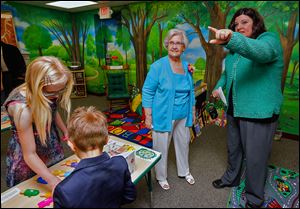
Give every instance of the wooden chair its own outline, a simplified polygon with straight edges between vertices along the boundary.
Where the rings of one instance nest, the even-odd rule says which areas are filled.
[[[109,101],[109,111],[112,112],[113,108],[128,107],[130,108],[130,96],[126,82],[126,73],[124,72],[107,72],[107,82],[108,80],[107,87],[107,98]]]

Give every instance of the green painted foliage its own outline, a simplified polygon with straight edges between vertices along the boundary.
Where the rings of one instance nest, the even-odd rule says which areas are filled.
[[[48,56],[53,56],[57,57],[66,62],[69,61],[69,57],[64,47],[63,47],[59,45],[53,45],[51,46],[47,49],[44,51],[43,55]]]
[[[122,54],[117,50],[113,50],[115,51],[110,51],[107,53],[112,54],[110,55],[116,57],[116,59],[112,59],[112,64],[110,65],[116,66],[121,65],[125,62],[124,61]]]
[[[44,55],[49,56],[57,56],[60,49],[62,47],[57,45],[53,45],[51,46],[47,49],[44,51]]]
[[[196,69],[198,69],[200,71],[204,71],[205,69],[206,64],[206,60],[200,57],[200,58],[197,59],[194,65],[195,65]]]
[[[299,41],[298,41],[293,50],[291,60],[294,61],[298,61],[299,63]]]
[[[39,49],[46,49],[52,45],[52,41],[50,33],[44,28],[38,25],[32,25],[28,27],[27,27],[25,31],[24,30],[23,38],[26,48],[30,50]]]
[[[58,52],[57,57],[58,57],[64,61],[70,61],[69,55],[68,54],[65,48],[61,47],[60,48]]]
[[[96,57],[93,57],[87,56],[85,62],[86,60],[86,65],[91,67],[96,68],[98,67],[98,61]]]
[[[91,34],[88,34],[86,42],[86,55],[89,56],[95,56],[96,52],[95,39]]]
[[[100,58],[105,58],[107,44],[108,42],[112,42],[112,34],[111,34],[109,29],[107,25],[99,23],[97,24],[101,24],[101,26],[96,32],[96,38],[95,44],[96,42],[96,47],[97,57]]]

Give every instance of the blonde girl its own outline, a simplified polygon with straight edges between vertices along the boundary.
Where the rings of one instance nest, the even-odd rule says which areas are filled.
[[[56,57],[44,56],[37,58],[29,64],[26,72],[25,83],[13,90],[7,99],[4,104],[12,122],[12,136],[8,144],[7,161],[7,185],[11,187],[35,175],[36,174],[41,177],[47,182],[50,189],[53,189],[61,181],[49,171],[48,167],[62,160],[64,156],[58,129],[59,128],[63,134],[63,138],[67,138],[68,134],[67,129],[58,111],[58,105],[66,113],[68,119],[70,112],[70,95],[72,90],[73,80],[71,73]]]

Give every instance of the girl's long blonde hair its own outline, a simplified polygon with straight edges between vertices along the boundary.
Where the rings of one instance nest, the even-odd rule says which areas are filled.
[[[25,86],[27,107],[31,109],[32,119],[36,127],[40,140],[43,145],[46,145],[46,140],[50,133],[52,117],[50,104],[51,102],[48,98],[44,96],[43,92],[43,88],[48,85],[55,84],[61,84],[66,83],[66,91],[60,96],[58,100],[61,108],[67,112],[67,121],[70,115],[71,105],[70,97],[74,83],[72,74],[69,69],[62,64],[59,59],[51,56],[43,56],[37,58],[29,64],[26,72],[25,83],[19,88],[24,88]]]

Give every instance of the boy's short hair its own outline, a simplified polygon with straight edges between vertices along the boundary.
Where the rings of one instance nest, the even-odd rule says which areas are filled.
[[[80,107],[76,108],[72,114],[67,127],[68,128],[69,138],[78,149],[84,152],[87,151],[99,148],[102,149],[105,144],[106,144],[106,140],[108,136],[108,132],[107,121],[106,116],[100,111],[98,111],[95,107],[92,106],[88,107]]]

